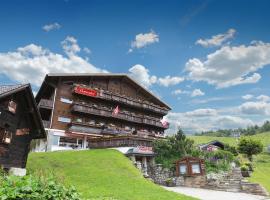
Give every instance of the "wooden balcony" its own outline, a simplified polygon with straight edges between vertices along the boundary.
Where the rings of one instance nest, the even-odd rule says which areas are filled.
[[[40,108],[52,109],[53,107],[53,101],[51,100],[45,99],[41,99],[38,105]]]
[[[141,109],[145,109],[150,111],[153,112],[165,115],[168,114],[168,110],[166,108],[156,105],[145,102],[129,97],[118,94],[114,94],[108,91],[99,91],[99,95],[95,96],[92,97],[94,98],[98,98],[106,100],[112,101],[123,104],[135,107]]]
[[[42,121],[44,128],[50,128],[50,121],[42,120]]]
[[[94,115],[99,116],[112,118],[124,120],[130,122],[139,124],[143,124],[150,125],[155,127],[164,128],[162,124],[158,119],[149,117],[143,117],[137,116],[133,114],[128,114],[121,112],[116,115],[113,115],[111,111],[107,109],[99,107],[96,107],[82,103],[74,102],[71,108],[71,111],[76,112]]]
[[[88,141],[89,143],[90,148],[102,148],[121,147],[129,147],[134,146],[132,147],[143,146],[152,146],[153,139],[149,138],[145,138],[134,136],[117,136],[115,137],[105,138],[91,139]]]

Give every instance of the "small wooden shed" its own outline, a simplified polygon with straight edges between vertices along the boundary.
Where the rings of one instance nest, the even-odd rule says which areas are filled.
[[[22,84],[20,85],[0,85],[0,167],[8,170],[12,168],[17,169],[23,169],[26,167],[26,163],[28,155],[30,148],[30,143],[32,139],[36,139],[45,138],[46,135],[36,103],[31,89],[30,84]],[[25,170],[22,171],[25,173]]]
[[[204,160],[196,157],[190,157],[188,156],[176,161],[176,176],[192,176],[205,175],[205,164]]]

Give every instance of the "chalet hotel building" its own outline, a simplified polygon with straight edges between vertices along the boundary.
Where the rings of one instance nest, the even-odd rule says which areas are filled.
[[[64,74],[47,74],[36,96],[36,100],[44,126],[47,132],[47,142],[39,145],[39,150],[46,151],[73,149],[98,148],[125,147],[142,147],[147,153],[147,147],[151,148],[154,139],[164,137],[164,131],[168,127],[168,123],[162,119],[171,108],[127,75],[123,74]]]

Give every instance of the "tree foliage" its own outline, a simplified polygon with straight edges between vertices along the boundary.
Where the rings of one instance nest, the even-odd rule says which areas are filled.
[[[154,151],[157,153],[156,160],[157,163],[160,163],[167,167],[172,167],[173,162],[183,157],[184,156],[192,154],[194,141],[186,137],[182,130],[180,128],[177,133],[174,135],[161,140],[155,140],[154,143]]]
[[[260,141],[254,140],[253,140],[250,138],[241,138],[239,143],[238,145],[238,149],[239,153],[241,153],[247,155],[248,158],[251,162],[252,160],[252,156],[261,153],[263,150],[263,145]]]

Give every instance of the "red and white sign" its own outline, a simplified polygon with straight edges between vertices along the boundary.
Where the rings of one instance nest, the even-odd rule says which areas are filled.
[[[76,86],[74,90],[75,93],[84,95],[89,96],[91,96],[96,97],[97,95],[97,91],[92,89],[85,88],[80,86]]]
[[[152,147],[142,146],[137,146],[138,153],[139,152],[146,152],[153,153],[153,148]]]

